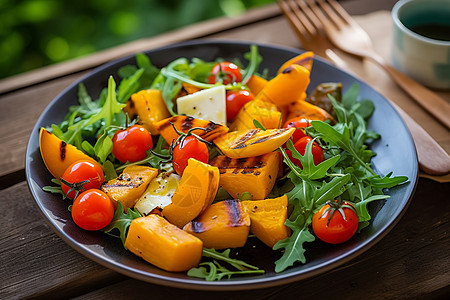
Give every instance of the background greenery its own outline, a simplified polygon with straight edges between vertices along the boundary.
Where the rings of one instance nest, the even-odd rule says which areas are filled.
[[[221,16],[235,16],[243,13],[249,8],[274,2],[275,0],[122,0],[15,0],[0,0],[0,78],[6,77],[54,63],[77,57],[143,37],[149,37],[197,22]]]

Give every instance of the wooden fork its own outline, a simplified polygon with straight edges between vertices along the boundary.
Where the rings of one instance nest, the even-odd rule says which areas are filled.
[[[280,7],[294,29],[305,49],[310,50],[321,56],[330,60],[339,67],[349,70],[346,64],[332,49],[334,48],[323,31],[322,22],[311,13],[311,9],[303,1],[297,0],[277,0]],[[393,102],[386,99],[393,105],[407,125],[415,142],[420,169],[427,174],[440,176],[450,173],[450,156],[428,133],[405,112]]]
[[[375,52],[369,36],[335,0],[297,0],[299,7],[307,4],[309,10],[303,10],[303,12],[309,19],[313,18],[319,20],[324,31],[331,42],[339,49],[350,54],[369,59],[381,66],[395,81],[405,92],[446,127],[450,130],[450,104],[430,90],[393,67]]]

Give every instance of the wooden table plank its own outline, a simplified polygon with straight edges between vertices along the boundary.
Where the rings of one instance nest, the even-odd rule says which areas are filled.
[[[46,299],[51,299],[54,292],[55,300],[62,295],[78,295],[108,282],[114,282],[123,279],[122,275],[103,267],[81,255],[70,247],[54,233],[44,221],[28,189],[25,181],[14,186],[0,191],[0,209],[3,213],[0,219],[0,263],[1,267],[0,278],[0,299],[21,299],[31,296],[38,296],[44,292]]]

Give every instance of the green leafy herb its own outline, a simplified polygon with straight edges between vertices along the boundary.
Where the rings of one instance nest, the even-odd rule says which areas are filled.
[[[203,278],[208,281],[220,280],[224,277],[231,278],[232,275],[265,274],[265,270],[261,270],[257,267],[249,264],[241,260],[233,259],[229,257],[230,253],[230,248],[222,252],[219,252],[214,249],[203,248],[203,256],[208,258],[212,258],[214,262],[205,262],[201,263],[199,268],[193,268],[188,271],[187,275],[192,277]],[[226,263],[236,270],[230,270],[225,267],[218,262],[218,260],[222,261]],[[209,271],[207,268],[202,266],[209,266]]]
[[[59,194],[64,197],[65,197],[65,195],[63,191],[62,192],[61,184],[60,180],[56,179],[57,178],[53,178],[51,179],[52,183],[56,184],[56,186],[44,186],[42,189],[47,192],[49,192],[55,194]]]
[[[358,85],[353,85],[344,95],[341,105],[332,96],[330,99],[339,121],[335,126],[319,121],[312,121],[308,133],[315,137],[322,147],[327,150],[325,154],[328,158],[316,166],[313,161],[312,148],[312,142],[308,143],[304,155],[300,155],[293,145],[292,141],[287,141],[287,148],[292,151],[292,156],[301,161],[302,169],[292,163],[282,147],[280,150],[283,154],[284,160],[291,170],[287,177],[293,186],[287,194],[292,211],[285,225],[292,229],[291,236],[275,244],[274,250],[284,249],[282,257],[276,261],[275,271],[280,272],[293,265],[297,262],[306,263],[304,243],[316,240],[310,230],[313,214],[319,210],[326,202],[341,197],[354,204],[360,223],[360,229],[367,225],[371,217],[366,205],[373,201],[386,199],[390,196],[383,194],[383,189],[391,188],[408,180],[407,176],[393,176],[389,174],[383,177],[377,175],[371,167],[370,161],[375,153],[367,148],[368,141],[379,138],[378,134],[367,130],[366,119],[373,113],[373,105],[370,100],[357,101],[359,90]]]
[[[136,210],[130,209],[129,207],[125,213],[122,203],[119,201],[117,201],[118,206],[117,207],[113,219],[109,225],[102,230],[108,234],[116,237],[120,237],[125,248],[125,242],[128,229],[132,221],[137,218],[141,217],[141,214]],[[119,235],[116,235],[111,232],[115,229],[119,230]]]

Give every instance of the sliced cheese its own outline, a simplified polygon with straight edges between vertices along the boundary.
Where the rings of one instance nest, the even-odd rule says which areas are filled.
[[[168,205],[172,203],[171,198],[177,187],[181,177],[179,175],[172,173],[161,173],[160,175],[152,180],[146,190],[134,206],[142,215],[147,215],[152,212],[153,209],[158,208],[162,209]]]
[[[224,125],[226,125],[227,120],[226,117],[226,92],[224,86],[219,86],[208,89],[206,89],[181,97],[177,99],[177,108],[178,114],[182,114],[199,119],[210,121]]]

